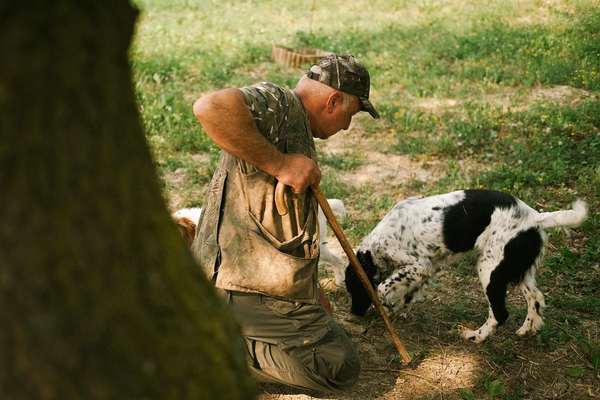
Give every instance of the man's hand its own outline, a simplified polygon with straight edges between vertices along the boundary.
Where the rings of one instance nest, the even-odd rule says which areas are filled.
[[[273,174],[280,182],[290,187],[293,193],[304,193],[309,186],[319,185],[321,177],[321,172],[316,163],[311,159],[301,154],[287,153],[289,154],[282,154],[283,158],[280,168]]]

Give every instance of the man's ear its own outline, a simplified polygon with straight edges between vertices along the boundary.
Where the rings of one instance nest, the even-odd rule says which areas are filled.
[[[333,91],[329,96],[327,100],[326,107],[326,111],[330,113],[334,111],[335,107],[340,106],[341,106],[343,99],[343,94],[338,91]]]

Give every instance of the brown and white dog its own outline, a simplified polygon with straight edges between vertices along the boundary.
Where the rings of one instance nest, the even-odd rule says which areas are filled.
[[[587,205],[578,199],[573,205],[573,210],[539,213],[520,200],[506,193],[487,190],[464,190],[421,199],[411,198],[399,202],[361,243],[357,252],[357,257],[386,310],[390,314],[399,312],[409,303],[422,297],[423,286],[440,270],[443,264],[454,265],[465,252],[474,251],[478,256],[477,267],[479,278],[489,302],[489,315],[486,322],[477,330],[464,330],[462,338],[479,343],[495,332],[496,327],[503,324],[508,317],[505,301],[508,284],[518,285],[527,301],[528,311],[525,321],[517,333],[521,336],[534,333],[543,325],[541,313],[545,305],[543,294],[536,287],[535,272],[544,255],[547,239],[544,229],[554,227],[577,227],[587,218]],[[347,267],[345,279],[346,286],[352,298],[352,313],[363,315],[371,305],[371,301],[352,267]]]

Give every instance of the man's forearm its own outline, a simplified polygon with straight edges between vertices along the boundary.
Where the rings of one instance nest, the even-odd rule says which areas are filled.
[[[237,89],[226,89],[221,91],[204,96],[194,104],[194,113],[201,123],[206,134],[222,149],[266,172],[292,188],[294,192],[299,193],[304,192],[308,186],[319,184],[321,173],[316,163],[306,156],[299,154],[283,154],[259,132],[253,117],[247,106],[242,92]]]

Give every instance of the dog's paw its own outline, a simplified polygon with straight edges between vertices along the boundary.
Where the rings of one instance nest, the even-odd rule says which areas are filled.
[[[396,315],[393,305],[387,304],[389,303],[381,302],[383,309],[387,316],[391,319],[395,317]]]
[[[486,337],[480,334],[479,331],[464,330],[461,335],[464,340],[469,341],[476,343],[480,343],[484,341]]]
[[[334,272],[335,282],[338,287],[343,287],[345,284],[345,276],[344,272],[341,268],[339,269],[334,269]]]
[[[538,316],[533,318],[527,318],[522,326],[517,330],[516,334],[521,337],[531,335],[535,335],[538,331],[544,324],[543,319]]]
[[[530,328],[522,327],[521,328],[517,330],[516,334],[521,337],[528,336],[529,334],[533,334],[536,332]]]
[[[532,336],[536,334],[538,330],[533,327],[527,326],[529,327],[523,326],[521,328],[517,330],[516,334],[521,337],[530,336]]]

